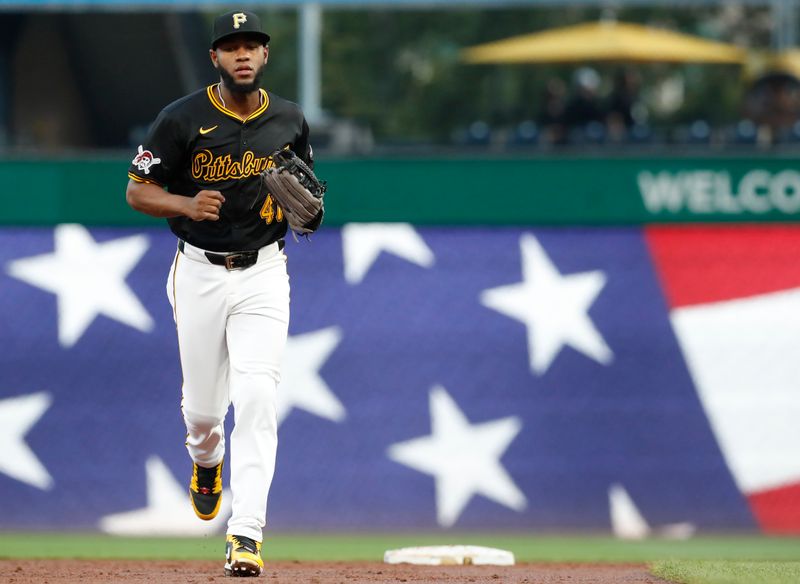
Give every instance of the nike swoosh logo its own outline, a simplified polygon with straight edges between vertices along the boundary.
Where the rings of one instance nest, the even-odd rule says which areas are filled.
[[[208,134],[214,130],[219,126],[217,125],[214,126],[206,129],[206,128],[201,127],[198,132],[202,135]]]

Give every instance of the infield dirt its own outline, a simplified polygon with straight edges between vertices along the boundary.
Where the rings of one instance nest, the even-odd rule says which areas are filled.
[[[667,581],[651,576],[644,565],[630,564],[522,564],[511,567],[469,566],[429,567],[362,562],[347,563],[275,562],[267,565],[261,581],[278,584],[360,584],[388,582],[413,583],[428,583],[558,584],[662,584]],[[127,584],[150,584],[154,582],[167,582],[177,584],[206,584],[210,582],[231,582],[223,575],[222,562],[174,561],[86,560],[0,560],[0,582],[19,584],[91,584],[97,582],[121,582]]]

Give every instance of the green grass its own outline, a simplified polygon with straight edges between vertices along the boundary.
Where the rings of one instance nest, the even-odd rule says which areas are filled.
[[[651,567],[651,572],[655,575],[675,583],[687,584],[794,584],[800,581],[800,562],[709,561],[666,560],[654,563]]]
[[[381,561],[385,550],[410,546],[446,544],[475,544],[511,550],[519,562],[624,562],[647,563],[663,560],[731,560],[800,562],[800,538],[740,537],[699,537],[684,541],[654,539],[638,542],[627,542],[608,537],[554,537],[525,535],[471,534],[410,534],[310,535],[276,533],[267,535],[264,546],[265,557],[271,560],[348,561],[356,560]],[[92,534],[0,533],[0,558],[117,558],[140,559],[218,559],[224,546],[222,535],[205,538],[128,538]],[[669,566],[670,562],[658,562],[658,566]]]
[[[336,561],[381,561],[385,550],[402,547],[444,544],[475,544],[512,550],[519,562],[565,562],[648,563],[653,574],[668,581],[683,584],[794,584],[800,581],[800,538],[720,536],[716,537],[699,537],[683,541],[653,539],[639,542],[628,542],[608,537],[569,536],[555,537],[528,535],[488,534],[363,534],[359,535],[309,534],[277,534],[268,534],[265,540],[265,557],[269,560]],[[94,558],[219,560],[223,547],[223,536],[196,538],[134,538],[87,534],[51,533],[0,533],[0,558]]]

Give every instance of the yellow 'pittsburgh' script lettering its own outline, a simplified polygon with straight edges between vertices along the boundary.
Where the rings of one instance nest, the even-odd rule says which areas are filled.
[[[251,151],[245,151],[240,161],[232,160],[231,155],[215,156],[208,150],[202,150],[195,153],[192,159],[192,178],[208,182],[217,182],[232,179],[239,179],[257,175],[264,170],[273,165],[271,157],[258,157]]]

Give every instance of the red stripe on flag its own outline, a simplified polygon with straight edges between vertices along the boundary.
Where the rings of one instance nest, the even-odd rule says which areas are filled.
[[[749,502],[754,515],[764,533],[779,534],[800,534],[800,482],[798,484],[748,495]]]
[[[699,226],[655,226],[646,228],[645,235],[670,306],[674,308],[691,305],[723,301],[800,287],[800,226],[776,225],[772,226],[758,225],[703,225]]]

